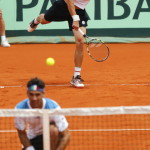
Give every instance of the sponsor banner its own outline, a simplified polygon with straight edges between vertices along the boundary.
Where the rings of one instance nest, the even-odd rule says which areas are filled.
[[[132,28],[134,32],[137,32],[140,28],[142,31],[138,36],[143,35],[143,30],[145,31],[146,36],[149,36],[146,34],[148,34],[146,30],[150,30],[150,20],[149,22],[150,14],[150,0],[91,0],[86,9],[90,19],[88,23],[88,29],[92,31],[94,28],[94,32],[103,30],[106,31],[102,34],[107,36],[111,29],[112,37],[113,35],[113,30],[116,32],[120,30],[125,32],[129,32],[129,37],[131,33],[132,32],[130,32]],[[31,20],[36,17],[50,7],[55,0],[0,0],[0,8],[2,9],[7,31],[11,32],[15,32],[26,30],[28,25]],[[67,29],[68,31],[68,23],[66,22],[55,22],[45,25],[40,25],[37,30],[52,30],[57,31],[58,29],[63,31],[64,30],[65,32],[62,32],[62,34],[66,32]],[[136,33],[132,33],[135,34],[136,36]],[[46,36],[46,31],[45,34]]]

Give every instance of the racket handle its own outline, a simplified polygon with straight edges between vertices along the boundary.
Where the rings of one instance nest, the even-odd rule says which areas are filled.
[[[87,36],[85,34],[79,27],[78,31],[85,37]]]

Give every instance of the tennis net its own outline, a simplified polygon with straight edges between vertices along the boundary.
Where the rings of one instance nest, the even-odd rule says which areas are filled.
[[[107,107],[85,108],[70,108],[58,110],[38,110],[40,109],[24,110],[0,109],[0,150],[21,150],[22,148],[18,137],[17,132],[14,126],[14,117],[36,117],[38,116],[43,117],[43,134],[44,150],[48,150],[50,149],[48,137],[49,137],[49,132],[47,132],[49,127],[49,116],[61,115],[65,115],[69,124],[69,130],[71,134],[71,139],[66,149],[67,150],[111,150],[150,150],[150,106],[127,106],[125,107]]]

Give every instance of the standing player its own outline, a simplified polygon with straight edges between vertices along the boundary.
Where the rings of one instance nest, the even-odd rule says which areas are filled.
[[[22,145],[24,146],[23,150],[43,150],[43,137],[42,133],[43,133],[42,121],[40,117],[16,117],[15,120],[15,126],[18,132],[19,137]],[[16,109],[60,109],[60,106],[54,101],[50,99],[46,98],[44,98],[44,91],[45,83],[41,80],[37,78],[32,78],[27,84],[27,89],[28,87],[27,94],[28,98],[22,101],[18,104],[16,105]],[[50,119],[50,137],[51,141],[50,146],[51,144],[51,150],[64,150],[68,143],[70,138],[70,135],[68,129],[68,123],[65,117],[63,116],[51,116]],[[26,133],[26,123],[28,126],[28,133]]]
[[[53,3],[53,4],[45,13],[40,15],[31,22],[28,28],[28,32],[32,32],[33,31],[37,28],[38,24],[45,24],[49,23],[53,21],[68,21],[70,31],[71,30],[72,30],[75,38],[76,46],[74,58],[75,67],[74,70],[74,74],[72,79],[70,82],[73,86],[78,87],[84,87],[83,80],[80,75],[84,52],[83,45],[84,47],[84,39],[80,32],[78,30],[79,26],[83,32],[86,33],[86,29],[88,18],[88,17],[86,14],[85,8],[87,4],[88,4],[90,0],[58,0]]]
[[[0,8],[0,30],[1,42],[1,46],[6,47],[10,47],[10,45],[7,40],[6,38],[5,29],[5,25],[2,15],[2,11]]]

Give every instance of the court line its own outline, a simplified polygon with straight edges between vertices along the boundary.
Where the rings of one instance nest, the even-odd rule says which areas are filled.
[[[72,132],[79,131],[87,131],[85,132],[90,131],[97,131],[95,132],[100,131],[100,132],[107,131],[147,131],[148,130],[149,132],[150,129],[80,129],[76,130],[68,130],[70,131],[74,131]]]
[[[85,84],[85,86],[117,86],[115,85],[122,86],[150,86],[150,84],[148,83],[142,83],[144,84],[140,83],[142,84],[132,83],[126,83],[128,84],[124,83],[111,83],[113,84],[109,83],[111,84]],[[69,84],[50,84],[45,86],[52,87],[63,87],[68,86],[68,87],[72,85]],[[19,87],[17,88],[24,87],[21,85],[11,85],[7,86],[3,85],[0,85],[0,88],[15,88]]]
[[[1,85],[0,88],[4,88],[15,87],[22,87],[22,85],[16,85],[12,86],[14,85],[5,86]]]
[[[83,132],[96,131],[96,132],[99,131],[101,132],[108,131],[106,132],[111,131],[150,131],[150,129],[79,129],[75,130],[70,130],[68,131],[75,132]],[[14,130],[0,130],[0,133],[5,133],[6,131],[6,133],[10,132],[14,132],[13,133],[18,131]]]
[[[120,85],[124,86],[128,85],[126,86],[131,85],[136,85],[141,86],[150,85],[150,84],[146,83],[142,84],[138,84],[134,83],[132,84],[128,83],[130,84],[120,83],[114,83],[110,84],[85,84],[85,86],[92,86],[90,85],[95,86],[107,86]],[[45,85],[48,86],[72,86],[69,84],[59,84],[61,85],[57,84],[59,85],[55,85],[51,84],[53,85]]]

